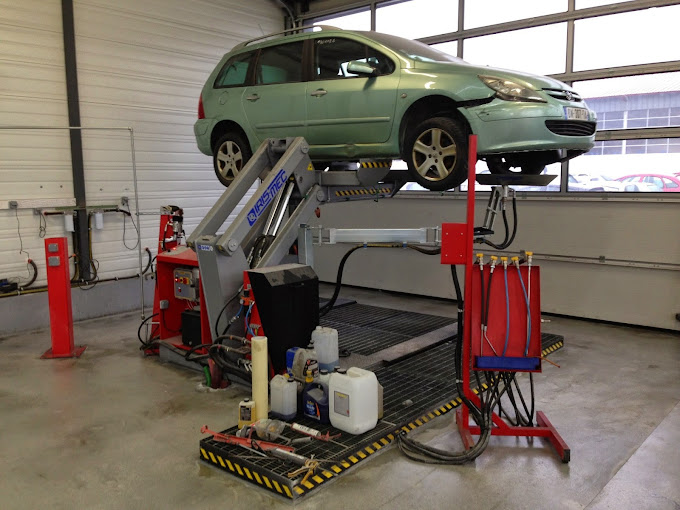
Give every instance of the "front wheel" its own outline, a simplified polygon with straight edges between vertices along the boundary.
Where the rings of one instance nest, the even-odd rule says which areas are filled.
[[[434,117],[423,122],[408,132],[404,149],[404,156],[410,173],[415,182],[429,190],[436,191],[446,191],[462,184],[467,179],[467,160],[468,146],[465,130],[456,120],[446,117]]]
[[[230,185],[251,157],[252,153],[248,143],[241,134],[234,132],[227,132],[218,138],[213,149],[213,162],[216,175],[219,181],[226,187]]]

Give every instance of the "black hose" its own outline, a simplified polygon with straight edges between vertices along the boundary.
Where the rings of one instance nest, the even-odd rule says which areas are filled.
[[[227,301],[220,311],[215,322],[214,327],[214,332],[216,337],[220,336],[218,329],[219,322],[223,314],[228,306],[240,295],[241,289],[239,289],[235,295]],[[230,323],[224,331],[223,334],[227,331],[230,325]]]
[[[208,354],[215,364],[224,372],[237,376],[247,382],[252,380],[252,375],[251,373],[237,367],[235,363],[240,359],[243,359],[242,356],[233,356],[229,359],[228,355],[229,351],[225,347],[220,344],[212,344],[208,349]]]
[[[154,346],[155,340],[158,340],[158,338],[151,338],[146,341],[142,339],[141,335],[141,331],[145,324],[154,317],[159,315],[155,313],[150,316],[144,319],[141,323],[138,329],[137,335],[139,340],[141,344],[140,350],[145,350]]]
[[[481,242],[490,246],[498,250],[503,250],[508,248],[514,241],[516,236],[518,225],[518,217],[516,203],[516,198],[514,195],[512,199],[513,213],[513,227],[512,234],[511,236],[505,208],[503,209],[502,214],[505,230],[505,237],[502,243],[496,244],[486,239],[482,239]]]
[[[334,292],[330,300],[324,306],[319,309],[319,315],[322,316],[326,315],[333,307],[339,295],[341,289],[342,283],[342,278],[345,264],[350,255],[359,249],[364,247],[364,245],[357,245],[346,252],[342,259],[338,268]]]
[[[38,269],[37,266],[33,260],[29,258],[26,263],[31,266],[33,270],[33,274],[30,280],[24,285],[20,287],[21,289],[22,290],[30,286],[36,281],[38,273]]]
[[[480,395],[480,409],[466,397],[462,384],[461,373],[466,367],[462,367],[462,350],[464,327],[463,321],[464,311],[464,303],[456,266],[452,264],[451,269],[458,305],[458,338],[455,349],[456,386],[460,398],[468,408],[472,417],[480,428],[480,435],[478,441],[471,449],[460,452],[453,453],[428,446],[411,439],[403,432],[398,435],[398,444],[401,451],[409,458],[418,462],[434,464],[451,464],[456,465],[466,463],[475,459],[486,449],[491,435],[493,410],[509,387],[505,383],[499,391],[499,384],[505,381],[500,377],[490,377],[486,374],[487,383],[491,382],[486,400]],[[481,392],[481,383],[478,375],[475,371],[475,375]]]
[[[389,244],[363,244],[355,246],[349,249],[342,258],[338,269],[334,291],[334,292],[331,298],[319,311],[320,316],[326,315],[333,307],[339,295],[342,285],[342,280],[345,264],[350,255],[360,248],[372,248],[376,247],[381,248],[407,248],[412,249],[420,253],[428,255],[437,255],[441,253],[441,248],[427,249],[413,244],[391,243]]]
[[[143,275],[147,273],[151,266],[152,262],[154,258],[149,248],[147,247],[146,246],[145,250],[147,253],[148,257],[148,261],[146,266],[142,272],[141,274]]]

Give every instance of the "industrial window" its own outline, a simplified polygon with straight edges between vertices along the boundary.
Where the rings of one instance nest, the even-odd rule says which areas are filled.
[[[220,88],[243,86],[246,84],[247,76],[247,72],[254,53],[251,52],[234,56],[227,61],[219,73],[215,81],[214,88]]]
[[[560,73],[565,72],[565,64],[567,23],[561,23],[472,38],[464,42],[464,59],[471,63],[529,72],[541,75]]]
[[[453,56],[457,56],[458,46],[458,41],[449,41],[451,42],[439,43],[431,45],[431,47],[448,54]]]
[[[680,72],[675,72],[576,82],[574,86],[598,115],[598,131],[617,130],[680,127]],[[678,168],[676,162],[680,147],[680,138],[666,137],[655,138],[615,139],[597,141],[591,151],[569,163],[570,173],[582,182],[587,175],[587,182],[597,179],[613,181],[604,191],[655,192],[678,191],[672,185],[668,186],[663,179],[676,183]],[[601,185],[578,190],[570,185],[570,191],[602,191]],[[626,186],[618,184],[621,178],[632,176],[625,180]],[[655,174],[656,178],[642,178],[648,174]]]
[[[509,2],[506,0],[467,0],[465,3],[465,18],[464,25],[466,29],[474,28],[539,16],[566,11],[568,3],[567,0],[542,0],[539,2]]]
[[[680,60],[680,45],[670,43],[672,36],[677,30],[680,17],[680,6],[671,6],[579,20],[575,22],[574,70],[602,69],[619,66]],[[594,46],[603,41],[613,51],[593,51]]]
[[[315,56],[315,75],[318,80],[349,78],[359,76],[349,72],[347,68],[348,63],[352,61],[366,62],[377,71],[378,76],[394,73],[395,65],[389,58],[377,51],[359,42],[342,38],[319,38],[314,40]]]
[[[570,176],[575,177],[581,186],[577,187],[569,185],[569,191],[652,192],[678,191],[673,185],[680,183],[680,168],[677,163],[680,150],[680,138],[651,138],[644,139],[610,140],[596,142],[595,147],[587,154],[571,160],[569,164]],[[609,181],[608,186],[593,185],[597,181]]]
[[[378,3],[376,11],[376,31],[411,39],[420,38],[450,32],[457,31],[458,7],[458,0],[408,0],[410,1]]]
[[[256,83],[262,85],[280,83],[285,83],[298,82],[302,81],[302,58],[303,42],[299,41],[265,48],[261,50],[260,54],[257,60],[256,73]]]
[[[356,12],[340,16],[336,16],[329,18],[318,20],[314,25],[327,25],[347,30],[352,30],[367,31],[371,30],[371,14],[370,10],[363,10],[365,11]]]
[[[680,127],[680,73],[671,73],[650,74],[639,76],[628,76],[621,78],[611,78],[579,82],[574,83],[574,87],[586,101],[589,107],[597,112],[597,130],[616,129],[635,129],[653,127]]]

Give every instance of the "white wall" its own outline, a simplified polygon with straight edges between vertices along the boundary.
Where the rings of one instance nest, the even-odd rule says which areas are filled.
[[[511,250],[527,250],[552,255],[629,260],[680,265],[679,213],[677,203],[641,203],[631,202],[518,200],[519,231]],[[539,261],[542,273],[542,311],[568,315],[678,330],[680,325],[674,318],[680,310],[680,271],[557,261]],[[432,296],[452,298],[454,294],[449,269],[440,265],[439,257],[425,256],[409,250],[368,249],[356,251],[347,262],[343,282],[352,285]],[[443,222],[465,222],[465,200],[396,198],[377,202],[371,201],[324,206],[319,223],[326,227],[351,228],[435,227]],[[316,247],[315,266],[322,280],[334,282],[339,261],[348,245]],[[475,225],[481,225],[487,198],[479,195]],[[489,255],[491,248],[478,248]],[[495,228],[502,231],[502,221]]]
[[[68,126],[61,12],[61,2],[57,0],[1,0],[0,8],[0,126],[21,125]],[[5,209],[8,200],[43,197],[56,198],[73,198],[70,152],[68,133],[64,131],[38,131],[32,132],[0,130],[0,277],[29,277],[26,267],[27,254],[19,254],[20,244],[17,233],[17,214],[21,229],[24,249],[39,263],[44,259],[42,241],[38,236],[38,221],[30,209],[12,211]]]
[[[233,0],[75,0],[74,10],[81,119],[82,127],[130,127],[134,128],[141,211],[155,214],[142,216],[142,246],[156,250],[158,230],[158,211],[161,205],[173,204],[184,208],[187,234],[194,228],[223,191],[213,172],[211,159],[197,151],[193,131],[199,95],[205,80],[223,54],[243,40],[284,28],[282,11],[270,0],[252,0],[246,3]],[[0,47],[0,125],[68,126],[60,0],[0,0],[0,29],[3,41]],[[6,209],[8,200],[73,197],[68,136],[66,132],[0,131],[0,277],[27,275],[24,255],[20,255],[15,212]],[[84,131],[83,139],[87,205],[118,204],[121,196],[133,197],[130,142],[127,131]],[[105,216],[105,230],[93,231],[93,255],[98,261],[100,278],[134,274],[137,270],[137,251],[127,250],[123,244],[123,215],[114,212]],[[24,245],[39,265],[41,276],[37,283],[44,283],[44,248],[38,233],[39,221],[29,208],[18,211]],[[65,236],[61,217],[47,218],[47,236]],[[128,219],[126,238],[129,247],[135,246],[135,233]]]

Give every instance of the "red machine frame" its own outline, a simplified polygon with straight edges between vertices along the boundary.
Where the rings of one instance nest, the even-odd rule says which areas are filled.
[[[473,334],[472,329],[473,299],[480,296],[474,296],[473,287],[473,271],[474,263],[473,254],[475,191],[476,174],[475,167],[477,159],[477,136],[471,135],[469,139],[468,182],[466,223],[442,224],[441,264],[465,265],[464,316],[463,332],[459,336],[459,341],[463,341],[462,348],[462,384],[465,397],[477,405],[481,405],[480,399],[474,392],[470,385]],[[504,436],[544,437],[548,439],[555,449],[563,462],[567,463],[570,459],[570,449],[543,412],[538,411],[536,415],[537,427],[509,426],[496,412],[492,414],[493,427],[491,431],[491,435]],[[481,435],[480,427],[470,425],[469,409],[463,405],[456,412],[457,425],[465,448],[470,449],[475,444],[472,435]],[[538,326],[532,334],[532,345],[535,334],[540,340],[540,306],[534,323]]]
[[[181,314],[187,307],[187,301],[174,298],[174,270],[178,268],[193,267],[198,268],[197,256],[194,251],[184,246],[180,246],[177,240],[169,240],[167,236],[168,226],[172,225],[172,213],[162,213],[160,219],[158,250],[156,260],[156,285],[153,308],[153,314],[159,318],[152,326],[151,337],[158,335],[160,340],[167,340],[179,336],[181,328]],[[203,305],[200,309],[201,325],[201,340],[204,345],[212,344],[212,338],[208,316],[206,309]],[[202,284],[199,284],[199,303],[205,302]],[[168,307],[162,310],[160,304],[161,300],[168,301]],[[177,348],[189,349],[180,342],[172,344]]]

